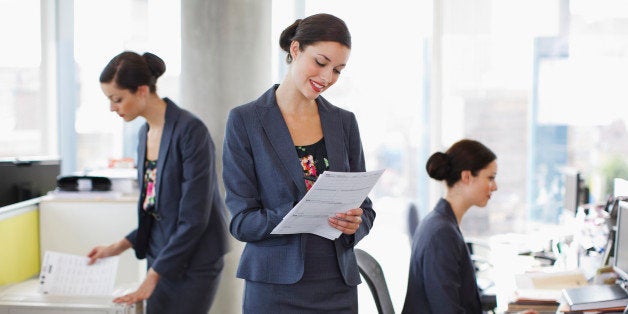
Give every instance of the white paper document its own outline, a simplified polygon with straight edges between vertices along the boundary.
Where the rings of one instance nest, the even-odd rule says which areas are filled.
[[[119,260],[119,256],[98,259],[93,265],[88,265],[89,258],[84,256],[47,251],[45,253],[39,278],[40,283],[39,288],[39,292],[44,294],[59,295],[81,295],[85,296],[110,295],[113,293],[118,264]]]
[[[359,207],[368,195],[383,173],[385,169],[367,172],[336,172],[326,171],[321,174],[312,187],[304,197],[283,219],[270,234],[285,234],[308,233],[315,234],[333,240],[340,236],[341,231],[329,226],[328,217],[334,217],[336,213],[343,213],[350,209]]]

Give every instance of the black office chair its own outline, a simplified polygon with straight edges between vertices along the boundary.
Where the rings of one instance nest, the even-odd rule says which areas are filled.
[[[420,215],[417,207],[414,203],[410,203],[407,214],[408,230],[408,231],[411,243],[413,238],[414,233],[420,222]]]
[[[390,295],[381,266],[371,255],[364,251],[356,248],[355,253],[359,270],[360,273],[366,282],[374,298],[378,313],[383,314],[394,314],[394,309]]]

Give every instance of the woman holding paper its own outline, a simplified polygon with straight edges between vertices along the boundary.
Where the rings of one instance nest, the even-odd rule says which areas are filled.
[[[359,207],[338,213],[327,219],[329,225],[342,233],[337,239],[331,240],[312,234],[296,234],[276,235],[271,233],[281,220],[306,193],[320,174],[326,170],[345,172],[365,172],[365,162],[357,122],[353,113],[334,106],[320,95],[335,83],[348,61],[351,44],[350,34],[344,22],[337,17],[327,14],[316,14],[295,22],[283,31],[280,38],[280,46],[287,54],[288,70],[281,84],[273,86],[256,100],[231,110],[228,117],[223,152],[223,178],[225,185],[227,206],[231,213],[230,231],[233,236],[246,244],[240,260],[237,276],[246,280],[242,313],[357,313],[357,288],[360,278],[353,248],[371,229],[375,216],[370,200],[366,198]]]
[[[98,246],[88,253],[90,264],[101,258],[120,254],[132,247],[139,259],[146,258],[149,269],[145,279],[136,291],[116,298],[113,302],[132,304],[146,299],[147,313],[207,313],[216,293],[223,265],[223,255],[228,251],[227,238],[226,213],[219,189],[215,165],[214,145],[207,128],[201,120],[169,99],[159,97],[156,91],[156,81],[165,71],[165,64],[162,59],[151,53],[138,54],[130,51],[125,51],[114,57],[101,72],[100,81],[103,92],[110,101],[110,109],[128,122],[142,116],[147,121],[139,131],[138,160],[138,181],[141,193],[138,202],[139,226],[124,238],[108,246]]]

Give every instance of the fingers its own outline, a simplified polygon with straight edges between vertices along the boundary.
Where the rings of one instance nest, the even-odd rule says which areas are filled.
[[[362,222],[362,209],[358,208],[349,210],[345,213],[337,213],[334,217],[330,217],[328,220],[331,226],[335,228],[348,235],[353,234],[358,230],[360,225]]]
[[[137,290],[136,292],[119,297],[115,298],[112,302],[119,303],[123,303],[127,305],[131,305],[144,300],[147,298],[142,298]]]
[[[88,265],[91,265],[95,263],[97,259],[101,257],[102,253],[101,252],[101,248],[99,247],[95,247],[97,248],[93,248],[88,254],[87,257],[89,258]]]

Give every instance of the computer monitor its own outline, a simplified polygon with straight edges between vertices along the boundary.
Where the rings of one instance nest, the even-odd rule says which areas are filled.
[[[36,157],[38,158],[18,159],[0,159],[0,207],[35,198],[46,194],[47,192],[55,189],[57,184],[57,177],[59,176],[61,163],[58,158]]]
[[[564,185],[563,202],[563,210],[569,212],[576,214],[578,207],[580,204],[582,190],[581,189],[581,182],[580,173],[575,170],[570,169],[565,171],[563,176],[564,180],[563,185]]]
[[[613,270],[624,280],[628,280],[628,201],[620,200],[618,203],[618,208],[615,241],[615,247],[613,263]]]

